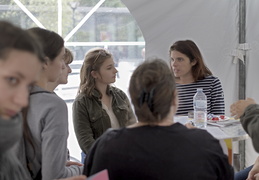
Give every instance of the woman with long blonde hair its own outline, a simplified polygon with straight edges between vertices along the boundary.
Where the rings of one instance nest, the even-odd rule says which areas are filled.
[[[73,104],[73,118],[75,131],[78,142],[83,152],[87,154],[89,150],[97,138],[101,136],[108,128],[118,128],[127,126],[136,122],[129,100],[125,93],[121,90],[110,85],[115,82],[117,70],[112,56],[107,50],[100,48],[95,48],[88,51],[85,56],[84,62],[80,71],[80,81],[79,92]]]

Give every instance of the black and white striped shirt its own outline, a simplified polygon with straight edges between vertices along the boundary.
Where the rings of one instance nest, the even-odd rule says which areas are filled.
[[[225,111],[224,95],[220,80],[216,77],[212,76],[207,76],[206,78],[202,80],[198,80],[197,82],[188,84],[176,84],[177,89],[178,93],[179,102],[178,103],[178,111],[177,109],[176,115],[184,115],[184,116],[188,115],[188,111],[193,111],[193,97],[195,94],[197,90],[197,88],[202,88],[207,97],[207,113],[211,113],[217,115],[224,115]]]

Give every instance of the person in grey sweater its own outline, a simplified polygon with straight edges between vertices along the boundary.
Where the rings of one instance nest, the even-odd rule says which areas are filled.
[[[0,180],[25,180],[30,179],[29,174],[26,174],[25,168],[22,165],[15,153],[15,146],[22,136],[22,117],[20,111],[28,105],[29,88],[36,79],[39,73],[44,58],[41,54],[40,46],[30,34],[20,28],[15,26],[8,22],[0,21]]]
[[[82,164],[75,162],[67,161],[67,149],[68,127],[68,117],[67,107],[64,101],[55,94],[47,90],[49,82],[56,82],[60,76],[65,65],[64,62],[65,49],[64,44],[64,39],[54,32],[38,28],[33,28],[28,30],[30,32],[36,35],[39,39],[43,46],[47,62],[43,65],[43,69],[39,79],[33,87],[30,94],[30,106],[23,112],[26,118],[33,142],[32,144],[27,138],[25,144],[26,154],[28,166],[33,179],[52,180],[50,179],[64,178],[82,174]]]
[[[38,86],[34,86],[31,92],[30,99],[30,107],[28,110],[27,118],[30,130],[32,134],[34,140],[34,144],[35,152],[30,144],[26,143],[27,157],[32,164],[31,169],[33,177],[37,177],[38,173],[42,173],[42,179],[49,179],[69,177],[75,175],[81,174],[81,167],[76,165],[65,166],[67,159],[67,149],[68,127],[67,107],[64,101],[55,94],[44,89]]]
[[[29,33],[5,21],[0,21],[0,95],[0,167],[0,180],[30,180],[31,178],[25,167],[18,158],[15,149],[22,137],[23,123],[22,117],[20,111],[28,105],[29,90],[31,86],[36,80],[39,74],[42,65],[45,61],[41,48],[36,39]],[[62,180],[85,180],[86,176],[76,176],[64,179]]]

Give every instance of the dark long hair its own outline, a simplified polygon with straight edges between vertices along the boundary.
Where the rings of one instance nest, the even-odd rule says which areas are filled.
[[[197,80],[201,80],[203,79],[207,76],[212,75],[212,73],[209,69],[205,64],[203,58],[199,49],[195,43],[193,41],[189,40],[184,40],[182,41],[178,41],[173,44],[170,48],[169,53],[171,54],[172,51],[177,51],[181,53],[186,55],[190,60],[192,62],[196,60],[196,64],[193,66],[192,67],[192,73],[195,83]]]

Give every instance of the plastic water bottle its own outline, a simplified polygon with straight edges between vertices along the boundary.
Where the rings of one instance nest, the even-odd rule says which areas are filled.
[[[207,124],[207,98],[205,94],[204,95],[203,90],[202,88],[198,88],[196,93],[193,98],[194,114],[194,125],[199,128],[206,128]]]

